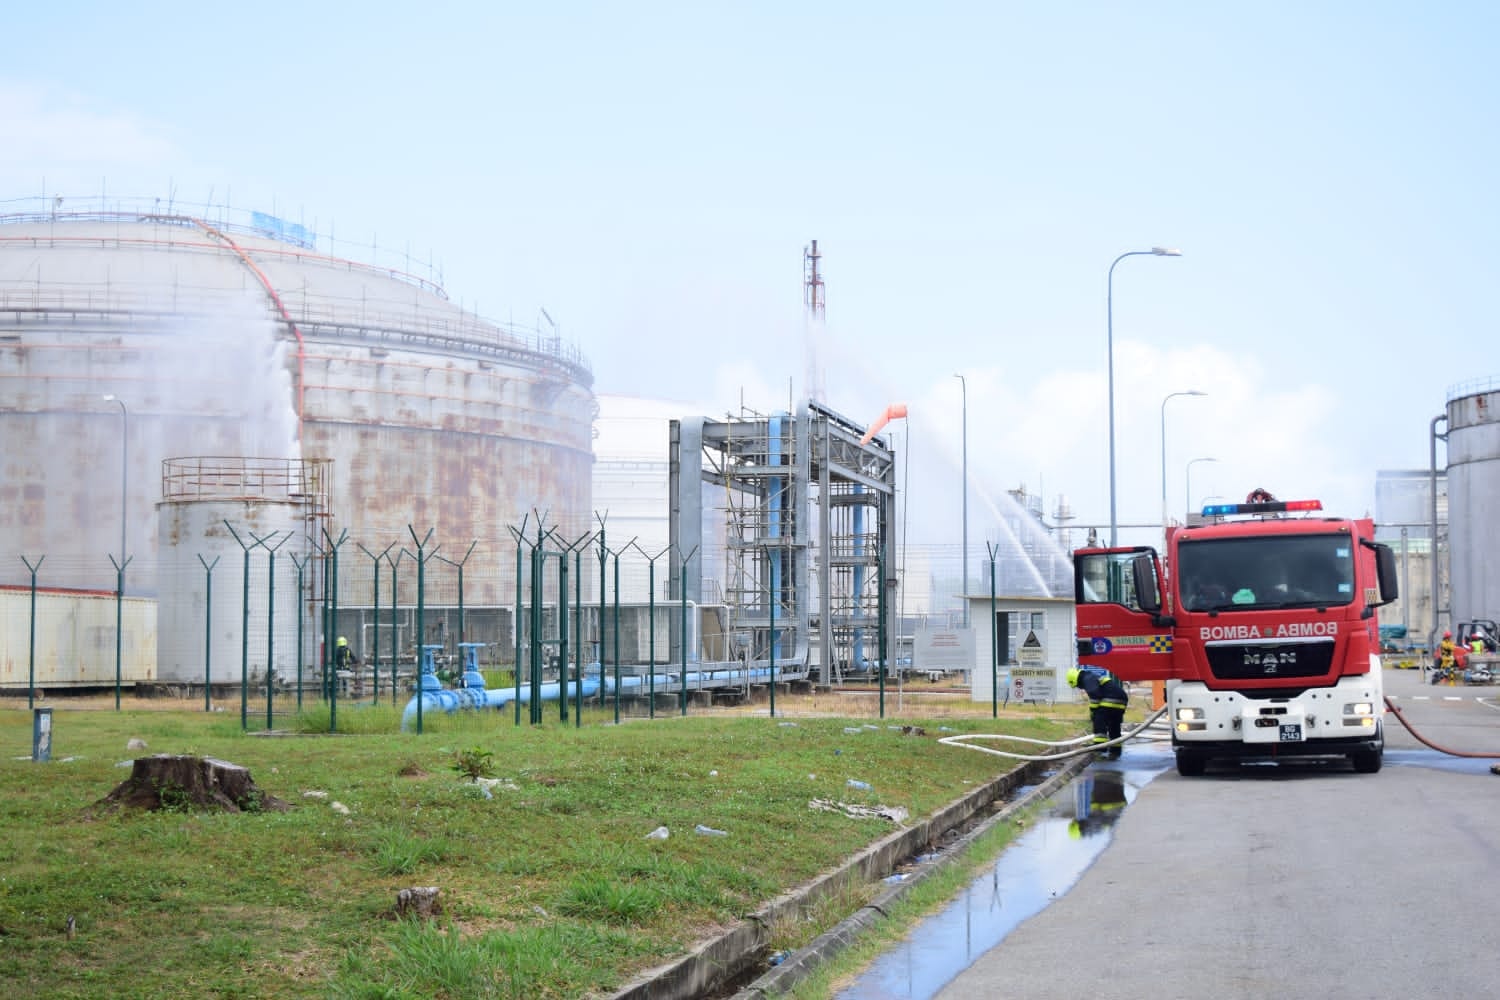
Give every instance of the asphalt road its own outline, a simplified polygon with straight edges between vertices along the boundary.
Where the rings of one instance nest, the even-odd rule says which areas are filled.
[[[1114,841],[1069,892],[1019,927],[938,993],[939,1000],[1015,998],[1095,998],[1476,997],[1500,994],[1500,890],[1500,777],[1489,772],[1489,759],[1457,759],[1423,747],[1388,714],[1386,767],[1376,775],[1355,775],[1346,763],[1215,767],[1202,778],[1185,779],[1170,770],[1144,788],[1114,828]],[[1387,671],[1387,692],[1423,736],[1452,749],[1500,754],[1500,688],[1428,687],[1416,671]],[[1143,746],[1128,752],[1160,753]]]

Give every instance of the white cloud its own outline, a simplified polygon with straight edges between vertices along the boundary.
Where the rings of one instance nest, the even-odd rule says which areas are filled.
[[[1181,519],[1187,500],[1187,463],[1194,458],[1215,458],[1192,466],[1191,499],[1194,509],[1210,495],[1238,501],[1253,488],[1264,487],[1281,497],[1318,497],[1333,514],[1366,514],[1373,477],[1347,445],[1359,426],[1339,418],[1333,392],[1325,386],[1270,371],[1253,355],[1200,345],[1166,350],[1128,341],[1116,345],[1116,456],[1117,520],[1120,525],[1159,524],[1162,504],[1162,403],[1168,393],[1196,388],[1207,396],[1172,398],[1166,409],[1166,496],[1171,516]],[[972,539],[993,534],[994,511],[1005,508],[1003,494],[1020,487],[1041,498],[1049,521],[1063,496],[1081,524],[1108,524],[1109,510],[1107,382],[1102,366],[1071,368],[1061,364],[1047,371],[983,367],[964,370],[968,394],[968,458]],[[962,386],[951,377],[929,384],[911,397],[912,518],[933,523],[912,527],[913,536],[953,537],[962,458]],[[1121,542],[1150,543],[1159,530],[1121,530]]]

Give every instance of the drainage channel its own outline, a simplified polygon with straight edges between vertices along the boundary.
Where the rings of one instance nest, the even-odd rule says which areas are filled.
[[[1148,744],[1130,744],[1119,761],[1094,763],[1045,801],[1030,829],[1011,844],[941,911],[917,924],[898,946],[874,961],[855,981],[835,995],[836,1000],[927,1000],[1015,928],[1068,890],[1110,842],[1113,825],[1141,788],[1172,764],[1171,749]]]
[[[611,1000],[698,1000],[740,995],[741,983],[748,996],[779,996],[814,968],[858,937],[865,927],[881,919],[893,901],[942,865],[944,861],[991,823],[1002,821],[1016,810],[1049,797],[1083,768],[1086,762],[1077,758],[1058,765],[1036,760],[999,775],[926,818],[892,832],[806,885],[789,891],[677,960],[649,971],[611,996]],[[782,919],[794,919],[845,885],[887,880],[894,874],[900,876],[845,921],[787,957],[772,955],[766,947],[769,929]]]

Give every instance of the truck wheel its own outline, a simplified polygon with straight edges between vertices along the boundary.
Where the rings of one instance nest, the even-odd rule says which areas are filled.
[[[1206,757],[1197,751],[1179,747],[1176,752],[1176,767],[1179,775],[1186,777],[1196,777],[1204,774],[1207,761]]]
[[[1356,751],[1350,757],[1355,772],[1365,774],[1372,774],[1380,771],[1383,763],[1383,751],[1378,749]]]

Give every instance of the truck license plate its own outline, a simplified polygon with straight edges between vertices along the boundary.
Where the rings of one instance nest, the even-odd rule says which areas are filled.
[[[1302,730],[1302,726],[1299,722],[1292,724],[1282,724],[1279,728],[1279,738],[1281,742],[1293,742],[1302,741],[1303,737]]]

